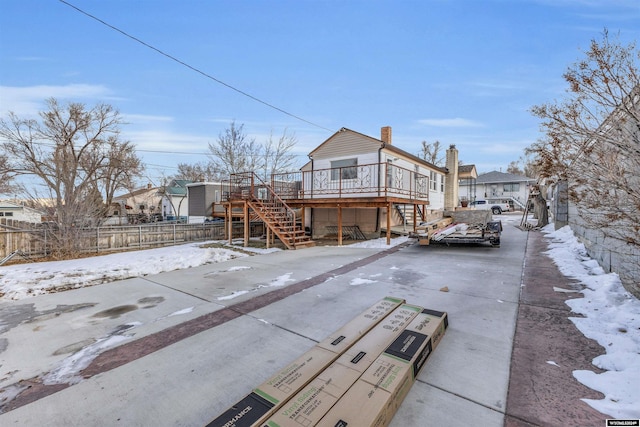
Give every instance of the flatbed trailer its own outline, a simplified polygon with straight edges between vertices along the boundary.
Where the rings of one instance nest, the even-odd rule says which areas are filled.
[[[412,237],[417,238],[420,245],[428,245],[433,243],[450,244],[480,244],[487,243],[494,247],[500,247],[500,238],[502,230],[502,222],[498,220],[494,221],[491,217],[490,213],[483,213],[479,211],[470,211],[479,213],[475,214],[461,214],[457,211],[450,216],[428,222],[422,223],[416,228],[416,232],[409,235]]]

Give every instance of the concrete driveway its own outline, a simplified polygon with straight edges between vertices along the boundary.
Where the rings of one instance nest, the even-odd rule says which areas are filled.
[[[503,426],[510,362],[528,234],[505,222],[501,248],[462,246],[420,246],[413,244],[388,250],[341,247],[321,247],[272,253],[38,297],[0,305],[1,383],[4,398],[0,420],[1,425],[184,426],[203,426],[278,370],[385,295],[403,298],[410,303],[449,313],[449,329],[426,365],[391,424],[395,426],[452,425]],[[74,367],[83,366],[82,376],[67,373],[61,366],[74,366],[69,356],[93,350],[97,353],[110,341],[119,345],[102,353],[84,368],[81,356]]]

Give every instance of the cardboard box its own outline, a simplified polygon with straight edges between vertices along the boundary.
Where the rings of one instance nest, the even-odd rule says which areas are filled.
[[[376,325],[380,321],[405,302],[405,300],[391,297],[386,297],[378,302],[322,341],[317,344],[317,347],[321,347],[336,353],[342,353],[357,341]]]
[[[267,427],[304,427],[316,425],[331,408],[349,389],[382,353],[391,344],[399,337],[416,316],[420,314],[423,308],[411,305],[405,304],[394,311],[351,347],[290,400],[280,407],[262,426]]]
[[[340,356],[347,349],[360,339],[364,335],[403,304],[405,300],[391,297],[386,297],[373,305],[281,370],[208,424],[207,427],[245,427],[258,426],[280,406],[293,396]]]
[[[383,427],[388,425],[410,389],[429,356],[441,340],[448,325],[448,318],[446,313],[429,310],[425,310],[416,316],[401,334],[375,361],[322,419],[316,426],[321,427],[335,427],[358,426]]]

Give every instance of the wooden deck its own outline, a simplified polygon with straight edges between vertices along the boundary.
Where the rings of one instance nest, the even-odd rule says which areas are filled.
[[[233,174],[226,185],[225,198],[221,203],[224,208],[224,219],[228,222],[238,218],[246,222],[250,221],[252,208],[248,207],[257,204],[276,201],[282,210],[289,210],[288,216],[294,215],[293,224],[305,224],[305,208],[337,208],[337,221],[335,225],[338,236],[338,245],[342,244],[343,237],[342,208],[375,208],[386,209],[386,230],[392,230],[391,219],[394,205],[413,206],[413,218],[418,218],[420,213],[424,214],[429,203],[428,196],[428,177],[386,163],[357,166],[357,172],[352,169],[348,175],[340,167],[336,170],[323,170],[274,175],[268,185],[252,173]],[[268,225],[280,238],[277,224]],[[377,179],[381,176],[386,177],[381,188]],[[357,179],[342,179],[343,176],[355,176]],[[387,233],[387,244],[390,244],[391,233]],[[295,217],[297,209],[300,215]],[[339,178],[332,181],[331,177]]]

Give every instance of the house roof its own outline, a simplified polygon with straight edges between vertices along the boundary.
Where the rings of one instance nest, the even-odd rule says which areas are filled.
[[[458,169],[460,179],[461,178],[476,178],[478,177],[475,165],[471,164],[472,165],[460,165]]]
[[[497,171],[490,172],[479,175],[477,179],[477,183],[485,184],[488,183],[518,182],[536,182],[536,179],[525,177],[527,176],[518,175],[509,173],[505,173]]]
[[[309,153],[310,157],[324,145],[341,132],[350,132],[368,139],[377,144],[382,148],[389,152],[409,158],[413,161],[429,168],[437,170],[445,174],[448,174],[448,168],[437,166],[417,156],[399,148],[391,144],[388,144],[379,139],[371,137],[356,131],[343,127]]]
[[[459,173],[470,173],[475,167],[475,165],[460,165],[459,168]]]
[[[187,196],[187,185],[195,182],[191,180],[178,179],[176,180],[172,180],[169,186],[165,187],[165,194],[173,196]]]
[[[158,192],[158,187],[145,187],[140,189],[139,189],[132,191],[132,192],[113,197],[114,202],[115,201],[120,200],[125,200],[129,198],[152,192]]]

